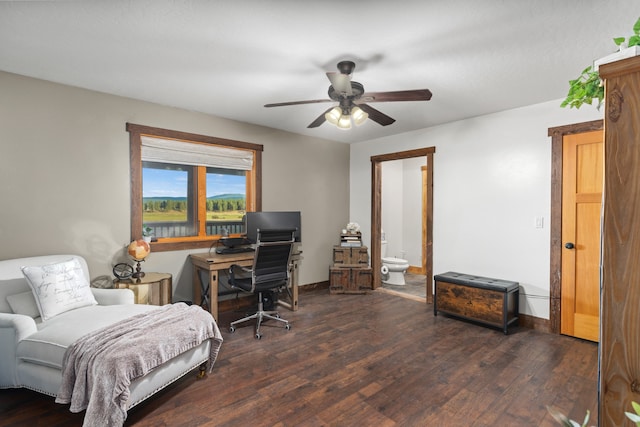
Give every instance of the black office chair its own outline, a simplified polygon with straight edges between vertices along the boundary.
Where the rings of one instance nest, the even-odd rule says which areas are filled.
[[[238,320],[231,323],[229,330],[233,333],[237,324],[250,320],[256,319],[255,339],[261,339],[260,327],[263,319],[270,319],[284,323],[285,329],[290,330],[291,326],[287,320],[280,318],[278,311],[264,311],[263,292],[270,290],[280,289],[287,286],[289,281],[289,267],[295,230],[258,230],[258,234],[252,268],[243,267],[235,264],[229,268],[229,285],[233,288],[258,294],[258,308],[256,313]]]

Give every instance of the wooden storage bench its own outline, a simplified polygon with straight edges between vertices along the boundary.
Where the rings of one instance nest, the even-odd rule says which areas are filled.
[[[478,322],[489,326],[501,328],[506,335],[509,324],[518,322],[519,298],[519,283],[515,282],[454,272],[449,272],[434,276],[435,285],[434,302],[434,315],[440,312],[461,318]]]

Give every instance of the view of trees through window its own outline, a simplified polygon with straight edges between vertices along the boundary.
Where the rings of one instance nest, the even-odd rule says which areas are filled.
[[[244,232],[243,219],[246,211],[261,211],[261,168],[263,145],[137,124],[127,123],[126,128],[130,135],[131,199],[131,239],[150,237],[153,252],[202,248],[210,248],[222,235],[240,235]]]
[[[187,236],[196,234],[193,218],[197,216],[191,210],[197,208],[195,183],[193,177],[197,172],[198,166],[177,165],[149,162],[143,162],[142,168],[143,178],[143,223],[154,230],[156,236]],[[244,171],[216,168],[206,168],[206,217],[208,234],[217,234],[218,230],[217,222],[221,227],[231,223],[241,221],[246,211],[246,175]]]
[[[243,171],[237,171],[229,169],[215,168],[208,167],[207,172],[206,184],[207,190],[207,221],[228,221],[241,220],[246,211],[246,173]]]
[[[188,222],[188,206],[187,202],[190,197],[189,185],[194,168],[190,166],[172,165],[157,163],[143,162],[143,222],[147,224],[155,222]]]

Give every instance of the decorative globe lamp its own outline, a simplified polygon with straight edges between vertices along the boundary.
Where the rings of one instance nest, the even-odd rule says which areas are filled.
[[[136,270],[131,277],[137,279],[144,277],[145,273],[141,271],[141,267],[140,263],[150,254],[151,249],[149,243],[148,243],[142,239],[138,239],[131,242],[127,248],[129,256],[131,256],[137,263]]]

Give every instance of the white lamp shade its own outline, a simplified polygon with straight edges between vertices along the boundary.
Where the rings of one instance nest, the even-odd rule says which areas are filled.
[[[367,120],[369,115],[360,108],[356,106],[351,109],[351,115],[355,124],[359,126]]]
[[[342,110],[338,107],[335,107],[325,114],[325,119],[330,123],[334,125],[337,125],[340,118],[342,114]]]
[[[337,126],[338,128],[343,129],[350,129],[351,127],[351,116],[349,115],[342,115],[338,121]]]

